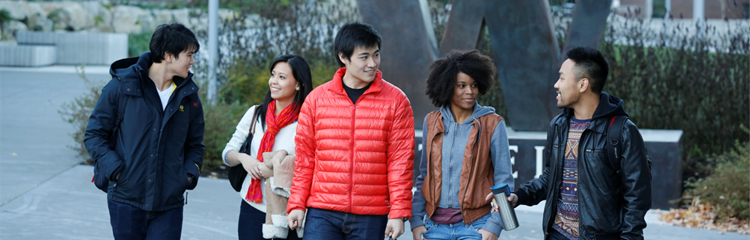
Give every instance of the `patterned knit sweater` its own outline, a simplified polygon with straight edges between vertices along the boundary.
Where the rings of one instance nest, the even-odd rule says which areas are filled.
[[[560,197],[557,203],[557,213],[554,222],[553,228],[571,240],[575,240],[579,239],[579,215],[577,191],[577,181],[578,177],[577,166],[580,138],[583,132],[590,124],[590,120],[580,120],[571,118],[570,128],[566,145],[565,150],[562,181],[560,188]]]

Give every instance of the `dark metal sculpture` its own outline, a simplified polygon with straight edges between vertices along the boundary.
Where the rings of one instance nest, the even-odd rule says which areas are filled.
[[[381,69],[385,80],[398,86],[408,97],[411,103],[415,120],[415,128],[420,129],[426,114],[435,109],[431,102],[425,94],[426,86],[425,80],[429,73],[429,66],[437,58],[432,48],[418,0],[405,1],[391,0],[359,0],[358,2],[363,21],[375,27],[381,35],[383,40],[381,47]]]
[[[552,117],[560,112],[556,105],[554,84],[561,61],[561,55],[551,22],[551,12],[546,0],[527,0],[523,1],[505,0],[488,0],[486,1],[454,1],[448,24],[440,47],[442,55],[453,49],[473,49],[476,45],[477,39],[465,36],[477,36],[485,24],[488,29],[500,80],[508,113],[506,117],[514,130],[526,130],[545,131]],[[566,40],[566,50],[578,46],[598,47],[603,35],[611,1],[595,0],[578,0]]]
[[[434,108],[424,93],[430,62],[454,49],[466,50],[475,48],[479,35],[485,24],[488,28],[496,65],[508,112],[506,117],[514,130],[544,131],[552,117],[561,112],[556,106],[554,85],[561,61],[557,43],[552,26],[549,6],[546,0],[469,0],[453,1],[449,20],[437,56],[431,46],[427,32],[431,27],[426,26],[418,0],[358,0],[363,21],[374,26],[383,35],[383,62],[381,66],[385,78],[398,86],[407,94],[413,105],[416,128],[421,128],[422,120],[427,113]],[[578,46],[598,47],[603,35],[611,0],[578,0],[566,41],[566,50]]]

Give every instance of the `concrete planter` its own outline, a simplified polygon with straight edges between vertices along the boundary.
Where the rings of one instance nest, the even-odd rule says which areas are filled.
[[[128,42],[128,38],[126,34],[116,33],[79,33],[57,32],[26,32],[17,32],[17,41],[19,45],[54,45],[56,48],[56,64],[71,65],[85,64],[94,65],[109,65],[115,61],[127,57]]]
[[[0,45],[0,66],[9,66],[32,67],[46,66],[54,64],[56,60],[56,47],[51,45]]]

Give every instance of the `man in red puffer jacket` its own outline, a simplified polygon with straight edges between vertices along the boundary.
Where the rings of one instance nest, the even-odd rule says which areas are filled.
[[[379,71],[381,38],[377,31],[369,25],[360,23],[352,23],[344,25],[337,34],[334,44],[338,62],[342,67],[335,74],[332,80],[314,89],[308,96],[299,115],[296,139],[296,166],[287,210],[289,214],[287,220],[292,230],[305,224],[304,238],[329,240],[344,239],[383,239],[387,236],[396,238],[404,232],[404,221],[411,217],[414,144],[414,121],[410,102],[400,89],[382,79]]]

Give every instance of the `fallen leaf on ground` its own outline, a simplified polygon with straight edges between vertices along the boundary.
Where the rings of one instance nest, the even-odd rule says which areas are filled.
[[[695,198],[691,204],[691,206],[686,209],[670,209],[669,211],[662,213],[660,211],[655,213],[660,215],[659,219],[675,226],[680,226],[690,228],[696,228],[714,230],[718,230],[720,235],[725,233],[723,232],[736,232],[742,234],[750,234],[750,223],[745,220],[740,220],[735,218],[721,219],[717,219],[717,214],[713,212],[713,206],[709,204],[704,204],[700,202],[700,199]]]

